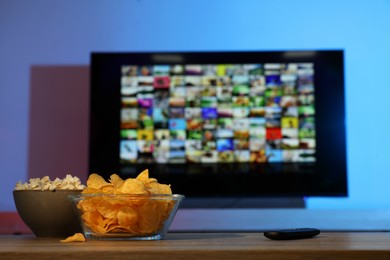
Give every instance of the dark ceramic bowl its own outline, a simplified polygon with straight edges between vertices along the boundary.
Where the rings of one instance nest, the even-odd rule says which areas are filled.
[[[24,222],[32,231],[37,237],[67,237],[77,232],[81,232],[81,228],[79,222],[77,213],[74,209],[72,203],[68,198],[69,195],[79,195],[82,191],[72,190],[41,191],[39,190],[14,190],[13,195],[16,208],[20,216]]]

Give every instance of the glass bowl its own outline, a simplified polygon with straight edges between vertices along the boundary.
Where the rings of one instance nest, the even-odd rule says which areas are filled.
[[[72,195],[68,197],[73,203],[74,207],[78,213],[81,226],[85,237],[89,239],[108,240],[156,240],[163,239],[167,233],[179,206],[184,197],[183,195],[175,194],[161,194],[139,195],[119,194],[115,195],[109,194],[83,194],[79,195]]]

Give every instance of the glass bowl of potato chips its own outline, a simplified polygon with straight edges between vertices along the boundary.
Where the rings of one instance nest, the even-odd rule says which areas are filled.
[[[176,214],[178,208],[184,196],[176,194],[83,194],[69,196],[78,212],[81,224],[85,237],[90,239],[113,240],[156,240],[163,239],[168,232],[170,226]]]
[[[90,239],[113,240],[157,240],[161,239],[166,235],[173,220],[180,204],[184,197],[183,195],[173,194],[170,185],[160,183],[154,178],[150,178],[148,170],[144,170],[137,177],[133,178],[123,179],[116,174],[112,174],[107,182],[101,175],[93,173],[88,178],[86,188],[78,195],[68,196],[79,215],[80,221],[85,237]]]

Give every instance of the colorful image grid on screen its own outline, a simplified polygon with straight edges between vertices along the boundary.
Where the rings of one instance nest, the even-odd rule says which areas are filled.
[[[138,66],[128,65],[122,66],[121,88],[120,143],[120,160],[122,164],[133,163],[233,163],[241,162],[248,163],[281,162],[315,162],[315,143],[314,68],[313,63],[293,63],[283,64],[259,64],[162,65]]]

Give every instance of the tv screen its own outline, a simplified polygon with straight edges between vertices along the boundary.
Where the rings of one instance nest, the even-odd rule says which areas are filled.
[[[170,183],[174,192],[183,194],[190,198],[271,197],[347,196],[347,178],[344,109],[344,54],[342,50],[314,50],[316,51],[179,52],[91,53],[90,170],[107,178],[114,172],[125,178],[134,177],[144,169],[149,169],[150,175],[163,183]]]

